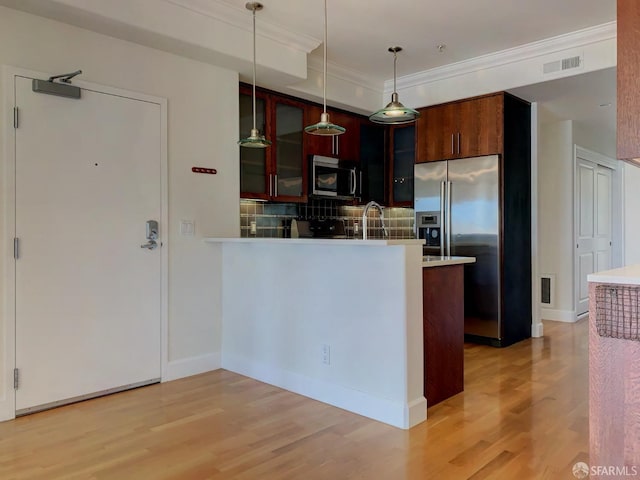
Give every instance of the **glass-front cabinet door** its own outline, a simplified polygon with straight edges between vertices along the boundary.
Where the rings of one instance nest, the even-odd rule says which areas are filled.
[[[256,95],[256,128],[273,144],[266,148],[254,148],[240,147],[240,184],[241,198],[269,200],[288,202],[307,202],[307,172],[306,149],[303,131],[306,119],[305,104],[269,93],[258,91]],[[250,87],[241,86],[239,98],[240,138],[248,137],[253,126],[252,96]]]
[[[252,198],[269,199],[269,178],[267,165],[268,157],[267,158],[268,148],[252,148],[240,147],[240,189],[242,198]],[[252,96],[250,89],[246,92],[241,89],[239,98],[240,134],[240,139],[248,137],[253,127]],[[264,136],[266,125],[266,98],[256,97],[256,127]]]
[[[387,171],[388,167],[386,159],[386,127],[381,125],[370,122],[362,122],[360,129],[360,161],[362,181],[361,199],[363,203],[373,200],[383,205],[386,204],[387,194],[386,196],[387,188],[386,183],[388,178]]]
[[[392,174],[390,189],[391,193],[391,202],[393,206],[412,206],[414,193],[415,136],[415,125],[399,127],[392,127],[390,131],[391,137],[391,154],[393,176]]]
[[[303,133],[304,125],[304,107],[294,102],[283,100],[275,100],[275,174],[274,182],[275,190],[272,194],[277,200],[292,201],[300,200],[306,192],[306,163],[304,157]]]

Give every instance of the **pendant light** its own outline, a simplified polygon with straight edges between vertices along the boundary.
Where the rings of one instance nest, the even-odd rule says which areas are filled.
[[[345,133],[346,129],[330,122],[329,115],[327,112],[326,101],[327,68],[327,0],[324,0],[324,56],[323,91],[323,112],[318,123],[306,127],[305,132],[310,134],[324,136],[336,136]]]
[[[253,126],[249,137],[240,140],[238,143],[241,147],[258,148],[265,148],[271,145],[271,142],[265,139],[264,135],[261,135],[256,127],[256,11],[263,10],[263,5],[258,2],[249,2],[244,6],[253,12],[253,75],[252,98],[253,122]]]
[[[402,51],[402,47],[397,46],[395,47],[390,47],[388,51],[394,53],[394,75],[393,92],[391,98],[391,102],[382,109],[372,114],[369,118],[372,122],[382,124],[404,124],[414,122],[420,115],[419,111],[406,107],[399,101],[396,89],[396,73],[397,53]]]

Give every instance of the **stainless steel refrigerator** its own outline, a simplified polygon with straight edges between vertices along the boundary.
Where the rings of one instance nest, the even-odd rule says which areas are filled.
[[[414,189],[415,227],[417,236],[426,240],[424,255],[465,256],[476,257],[476,263],[465,265],[464,277],[465,319],[465,336],[467,340],[502,346],[521,339],[521,332],[509,339],[509,329],[505,329],[504,321],[519,324],[531,320],[530,305],[531,283],[525,277],[511,281],[522,285],[505,285],[505,276],[519,267],[516,263],[526,261],[527,255],[519,255],[520,250],[525,251],[530,238],[530,230],[502,233],[510,227],[504,222],[514,216],[514,228],[522,230],[519,226],[530,220],[529,206],[522,202],[522,212],[515,212],[514,206],[518,208],[507,195],[510,191],[503,186],[504,175],[499,155],[415,164]],[[511,259],[505,254],[512,247],[515,256]],[[519,264],[529,272],[531,266]],[[505,210],[505,201],[510,205]],[[530,263],[530,242],[528,259]]]

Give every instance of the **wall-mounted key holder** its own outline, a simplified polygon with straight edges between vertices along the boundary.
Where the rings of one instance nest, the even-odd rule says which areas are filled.
[[[196,173],[213,174],[217,174],[217,170],[212,168],[196,167],[192,167],[192,172]]]

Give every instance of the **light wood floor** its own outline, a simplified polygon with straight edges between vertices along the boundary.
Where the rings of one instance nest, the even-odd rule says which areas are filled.
[[[0,424],[0,479],[115,479],[119,480],[204,479],[307,479],[423,480],[428,479],[571,479],[573,463],[588,460],[588,387],[587,320],[574,325],[545,322],[545,337],[522,342],[506,349],[466,345],[465,392],[429,409],[426,422],[406,432],[223,370],[79,403]]]

